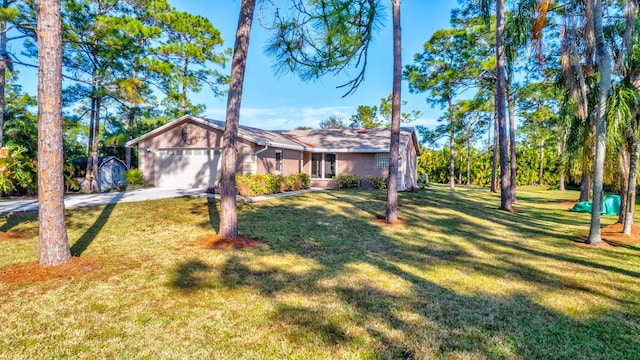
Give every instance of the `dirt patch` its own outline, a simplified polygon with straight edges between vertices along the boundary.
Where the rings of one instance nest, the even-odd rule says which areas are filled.
[[[636,244],[640,244],[640,225],[632,225],[631,231],[631,235],[624,235],[622,232],[623,228],[622,224],[617,223],[605,227],[601,229],[601,235],[603,240],[613,246],[621,245]]]
[[[0,282],[11,284],[26,284],[54,280],[64,280],[79,277],[88,273],[102,268],[102,264],[98,259],[89,257],[72,257],[71,261],[55,266],[41,266],[37,261],[13,265],[8,267],[0,268]]]
[[[239,237],[227,239],[222,239],[217,235],[209,235],[200,239],[199,242],[200,243],[207,248],[214,249],[226,249],[231,248],[236,249],[249,248],[253,248],[261,246],[265,242],[258,240],[239,236]]]
[[[0,241],[6,241],[18,239],[25,238],[29,236],[27,232],[10,230],[6,232],[4,232],[0,231]]]
[[[380,225],[396,227],[397,226],[404,226],[408,224],[407,220],[402,219],[398,219],[392,222],[387,221],[385,218],[377,217],[372,221],[376,224]]]
[[[612,248],[618,246],[625,245],[640,244],[640,225],[632,225],[631,235],[624,235],[622,232],[624,225],[617,223],[601,228],[601,237],[604,242],[596,246],[598,247],[607,248]],[[591,245],[587,244],[588,236],[584,236],[577,240],[578,245],[581,246],[594,247]]]

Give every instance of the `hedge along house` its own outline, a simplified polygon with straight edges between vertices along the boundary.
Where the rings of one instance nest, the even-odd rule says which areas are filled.
[[[237,174],[273,173],[287,176],[298,173],[305,173],[311,176],[312,186],[326,188],[335,187],[334,176],[347,173],[363,176],[386,176],[388,172],[390,129],[337,129],[270,131],[240,125],[238,131]],[[128,142],[126,146],[138,148],[139,166],[148,182],[160,187],[177,187],[181,188],[210,187],[217,183],[221,175],[221,154],[225,122],[186,115]],[[405,190],[417,185],[417,159],[420,150],[414,128],[402,127],[401,132],[399,175],[399,190]]]

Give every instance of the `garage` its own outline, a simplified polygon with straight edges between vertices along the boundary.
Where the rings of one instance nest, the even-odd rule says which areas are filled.
[[[155,185],[161,187],[190,188],[205,188],[214,186],[220,175],[220,165],[221,151],[212,149],[162,149],[158,151],[156,178]]]

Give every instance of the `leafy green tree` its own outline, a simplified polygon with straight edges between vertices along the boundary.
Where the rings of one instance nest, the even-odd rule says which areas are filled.
[[[383,126],[384,124],[383,120],[378,116],[378,107],[374,106],[360,105],[357,109],[357,113],[351,117],[351,123],[348,127],[355,128],[378,128]]]
[[[348,127],[346,123],[341,119],[335,116],[331,116],[327,119],[323,120],[319,123],[319,128],[322,129],[344,129]]]
[[[414,64],[405,67],[404,74],[409,81],[410,91],[415,92],[428,92],[427,100],[432,106],[439,105],[446,110],[446,115],[449,123],[450,171],[450,189],[455,190],[455,135],[454,131],[455,115],[454,103],[457,96],[473,82],[478,80],[484,69],[479,64],[490,62],[490,56],[483,45],[481,31],[481,27],[471,22],[454,23],[455,28],[446,30],[439,30],[434,33],[430,40],[425,43],[423,52],[414,56]]]
[[[193,105],[188,98],[188,92],[199,93],[206,84],[216,96],[223,95],[224,91],[220,90],[220,86],[228,83],[228,77],[217,70],[226,64],[231,50],[217,50],[223,45],[223,40],[218,29],[205,17],[169,9],[165,12],[159,12],[155,15],[157,24],[162,30],[162,38],[159,45],[151,50],[157,60],[152,63],[154,70],[161,74],[159,84],[160,88],[167,96],[165,100],[169,110],[169,116],[174,118],[189,113],[196,115],[200,114],[205,108],[201,105]]]
[[[351,117],[350,128],[372,128],[391,127],[392,117],[392,93],[388,97],[380,99],[380,106],[370,106],[364,105],[358,106],[356,114]],[[408,123],[415,120],[421,116],[421,111],[417,110],[411,110],[409,113],[401,112],[400,119],[400,123]],[[403,107],[407,107],[408,101],[404,100],[401,103]]]
[[[554,87],[549,87],[545,82],[535,82],[524,86],[518,93],[519,115],[523,120],[522,131],[529,141],[538,145],[540,162],[538,167],[539,171],[538,177],[540,186],[542,183],[545,159],[545,145],[549,143],[554,143],[558,135],[556,128],[559,121],[560,107],[560,99]]]

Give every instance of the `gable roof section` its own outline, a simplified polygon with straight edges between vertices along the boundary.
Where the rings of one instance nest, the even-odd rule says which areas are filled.
[[[377,128],[373,129],[334,129],[312,130],[299,130],[277,131],[305,145],[305,150],[313,152],[388,152],[390,145],[390,130],[385,128]],[[418,141],[413,138],[415,138],[414,129],[410,127],[403,127],[400,132],[400,148],[404,148],[411,142]]]
[[[238,129],[238,138],[253,142],[259,145],[277,147],[286,149],[301,150],[312,152],[388,152],[390,143],[390,129],[334,129],[312,130],[291,130],[271,131],[240,125]],[[224,132],[225,121],[221,121],[186,115],[126,143],[127,147],[132,147],[147,139],[160,134],[185,122],[192,121]],[[400,135],[400,148],[406,148],[412,141],[419,154],[420,150],[414,128],[410,127],[402,127]]]
[[[303,150],[303,146],[280,133],[249,127],[240,125],[238,128],[238,137],[242,139],[250,141],[263,146],[274,146],[288,149]],[[190,115],[185,115],[149,132],[135,139],[131,140],[126,143],[126,147],[133,147],[142,141],[160,134],[185,122],[192,121],[220,131],[224,131],[225,123],[226,122],[197,117]]]

